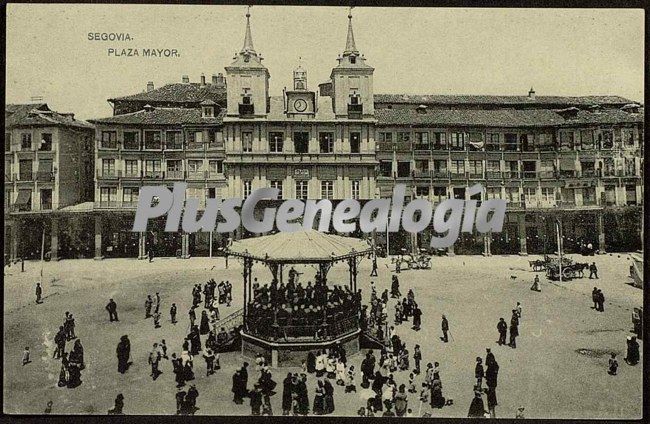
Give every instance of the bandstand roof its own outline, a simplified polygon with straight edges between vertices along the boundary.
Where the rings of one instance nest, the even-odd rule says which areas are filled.
[[[371,246],[364,240],[352,237],[346,237],[324,233],[314,230],[294,232],[283,232],[266,236],[255,237],[233,242],[231,246],[225,250],[228,255],[243,257],[248,257],[265,262],[288,263],[308,263],[338,261],[357,256],[365,255],[372,251]]]

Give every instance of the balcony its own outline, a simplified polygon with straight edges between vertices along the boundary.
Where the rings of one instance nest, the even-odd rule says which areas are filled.
[[[165,176],[166,179],[183,179],[184,175],[183,171],[181,170],[167,170]]]
[[[120,202],[116,201],[103,201],[95,202],[95,207],[100,208],[116,208],[120,206]]]
[[[430,145],[427,143],[415,143],[413,146],[415,151],[418,152],[423,152],[428,153],[431,149]]]
[[[449,177],[449,172],[446,170],[434,170],[433,173],[432,177],[435,179],[448,179]]]
[[[123,175],[125,179],[126,178],[140,178],[140,174],[136,171],[125,171]]]
[[[592,169],[583,169],[581,172],[581,176],[584,177],[598,177],[599,175],[599,174],[598,170]]]
[[[377,151],[380,152],[392,152],[394,147],[394,143],[390,142],[377,142]]]
[[[254,109],[254,104],[239,104],[238,111],[239,109],[239,115],[243,117],[246,116],[250,116],[254,115],[255,110]]]
[[[207,171],[198,170],[198,171],[191,172],[191,171],[187,173],[187,178],[193,180],[202,179],[206,179],[207,177]]]
[[[194,151],[200,151],[204,150],[204,145],[203,143],[191,142],[187,144],[187,150]]]
[[[348,119],[362,119],[363,111],[363,105],[359,104],[348,104],[347,111],[348,109]]]
[[[520,174],[519,171],[504,171],[503,174],[503,178],[506,179],[516,179],[520,178]]]
[[[522,172],[524,180],[525,179],[536,179],[537,177],[537,171],[524,171]]]
[[[555,172],[551,170],[546,170],[548,171],[539,171],[539,173],[538,174],[540,179],[556,179]]]
[[[531,200],[526,200],[525,204],[525,208],[528,209],[546,209],[555,208],[558,206],[556,201],[546,201],[533,199]]]
[[[508,201],[507,204],[507,208],[510,209],[521,209],[524,207],[524,203],[519,201]]]
[[[453,170],[450,174],[451,179],[466,179],[468,174],[464,172],[453,172]]]
[[[470,172],[469,174],[469,178],[472,179],[483,179],[483,173],[481,172]]]
[[[395,151],[398,152],[412,152],[413,146],[414,145],[410,142],[400,142],[395,145]]]
[[[98,171],[98,175],[96,175],[100,178],[109,179],[116,179],[121,176],[121,172],[118,171],[114,169],[103,169],[105,170]]]
[[[44,182],[50,182],[54,181],[55,177],[54,173],[52,172],[39,171],[37,174],[37,181]]]

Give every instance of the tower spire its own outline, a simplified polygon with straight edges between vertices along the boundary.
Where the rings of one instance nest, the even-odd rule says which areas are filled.
[[[251,32],[250,21],[250,6],[248,6],[246,16],[247,21],[246,26],[246,30],[245,35],[244,44],[242,48],[241,53],[247,53],[256,54],[255,50],[254,50]]]
[[[352,24],[352,12],[351,14],[352,7],[350,7],[348,17],[349,21],[348,28],[346,44],[344,55],[357,54],[359,53],[355,43]]]

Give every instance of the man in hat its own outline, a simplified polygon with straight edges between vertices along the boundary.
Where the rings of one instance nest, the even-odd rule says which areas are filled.
[[[446,343],[448,342],[448,336],[449,326],[448,321],[445,315],[443,313],[442,318],[441,328],[443,333],[443,337],[441,337],[441,340]]]
[[[116,309],[117,309],[117,306],[113,299],[111,298],[105,308],[108,311],[109,315],[110,322],[117,321],[119,321]]]
[[[36,294],[36,303],[38,304],[42,303],[42,297],[41,299],[42,293],[42,288],[39,281],[36,284],[35,296]]]
[[[159,369],[159,365],[161,358],[161,354],[158,348],[158,343],[154,343],[152,351],[149,353],[148,362],[151,366],[151,372],[150,376],[152,376],[153,380],[157,380],[156,379],[160,373]]]
[[[590,272],[589,279],[593,279],[592,278],[598,279],[598,270],[596,265],[595,262],[591,262],[593,263],[589,265],[589,270]]]
[[[145,301],[145,319],[151,317],[151,311],[153,303],[152,298],[151,300],[151,295],[147,295],[147,297]]]
[[[172,324],[176,324],[177,307],[176,307],[175,303],[172,303],[172,305],[170,309],[170,313],[171,321]]]
[[[116,352],[118,360],[118,372],[124,374],[128,367],[128,362],[130,354],[130,342],[127,335],[123,335],[120,340],[117,347]]]
[[[507,324],[504,319],[504,318],[501,317],[497,325],[497,329],[499,333],[499,338],[497,344],[502,345],[506,343],[507,325]]]

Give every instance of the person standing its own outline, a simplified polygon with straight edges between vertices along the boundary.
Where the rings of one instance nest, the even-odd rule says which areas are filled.
[[[378,275],[377,258],[376,254],[373,254],[372,263],[372,268],[370,276],[373,277],[379,276]]]
[[[499,365],[495,359],[492,359],[489,361],[486,360],[487,369],[485,373],[486,383],[489,388],[497,388],[498,377]]]
[[[153,261],[154,257],[154,253],[152,248],[150,247],[147,252],[148,260],[151,263]]]
[[[422,312],[417,304],[418,303],[414,303],[413,314],[413,325],[412,329],[416,330],[414,331],[418,331],[420,330],[421,322],[421,318]]]
[[[616,354],[612,353],[610,358],[609,361],[608,374],[612,375],[616,375],[617,374],[618,362],[616,358]]]
[[[594,306],[593,305],[592,309],[599,310],[598,305],[598,288],[596,287],[594,287],[592,291],[592,299]]]
[[[496,418],[495,408],[498,404],[497,402],[496,391],[496,387],[490,387],[487,392],[487,398],[488,408],[490,416],[490,418]]]
[[[477,356],[476,360],[475,373],[476,383],[476,387],[478,390],[482,390],[482,381],[484,377],[484,369],[482,363],[482,358]]]
[[[106,306],[106,310],[108,311],[109,315],[110,322],[117,321],[119,321],[117,313],[117,306],[113,299],[111,298]]]
[[[468,418],[484,418],[485,413],[486,413],[481,391],[475,390],[475,395],[470,406],[468,414]]]
[[[516,338],[519,335],[518,330],[519,321],[516,310],[513,310],[512,313],[510,329],[510,337],[509,346],[513,348],[516,348]]]
[[[185,402],[186,393],[182,388],[177,386],[178,390],[175,396],[176,400],[176,411],[177,409],[176,415],[180,415],[183,408],[183,406]]]
[[[293,397],[293,387],[294,385],[292,373],[288,373],[286,378],[283,381],[282,403],[282,407],[283,415],[286,416],[290,415],[292,405]]]
[[[597,310],[601,312],[604,312],[604,306],[605,298],[603,293],[601,289],[598,289],[597,296]]]
[[[40,282],[37,282],[36,285],[35,293],[36,297],[36,303],[38,304],[42,303],[42,297],[41,299],[42,293],[42,288]]]
[[[123,335],[120,340],[117,346],[116,352],[118,360],[118,372],[124,374],[128,367],[128,362],[130,354],[130,342],[127,335]]]
[[[25,350],[23,351],[22,360],[22,365],[24,366],[32,361],[30,359],[30,354],[29,347],[25,347]]]
[[[147,299],[145,301],[145,319],[151,317],[151,313],[153,302],[151,298],[151,295],[147,295]]]
[[[637,341],[635,336],[627,336],[627,353],[625,359],[626,363],[630,365],[635,365],[639,362],[640,358],[640,354],[639,345]]]
[[[158,291],[155,293],[154,306],[154,313],[158,313],[160,309],[161,301],[161,299]]]
[[[522,307],[520,302],[517,302],[515,310],[516,310],[518,319],[521,320],[522,314]]]
[[[189,415],[193,415],[198,408],[196,406],[196,400],[199,396],[199,393],[194,384],[192,384],[188,390],[185,398],[186,408]]]
[[[598,279],[598,270],[596,265],[595,262],[591,262],[593,263],[589,265],[589,270],[590,272],[589,279],[593,279],[592,278]]]
[[[174,302],[172,305],[170,309],[170,313],[171,321],[172,324],[176,324],[177,323],[176,318],[177,312],[177,308]]]
[[[116,398],[114,402],[114,408],[108,411],[109,416],[110,415],[123,415],[124,400],[124,396],[120,393],[119,393]]]
[[[420,366],[422,356],[419,344],[416,344],[414,350],[413,358],[414,358],[415,365],[414,374],[419,375],[421,371]]]
[[[215,370],[214,369],[214,364],[215,356],[211,349],[208,348],[203,354],[203,356],[206,362],[206,376],[210,376],[210,375],[214,374]]]
[[[442,318],[441,328],[443,333],[443,337],[440,339],[445,343],[449,342],[448,341],[448,336],[449,326],[448,321],[445,315],[443,313]]]
[[[194,327],[195,319],[196,321],[196,316],[195,307],[193,306],[191,307],[190,308],[188,314],[190,322],[190,328]]]
[[[161,359],[161,355],[158,347],[158,343],[154,343],[152,351],[149,353],[148,362],[151,366],[151,372],[150,376],[154,379],[155,381],[159,374],[159,368],[158,370],[159,363]]]
[[[160,323],[160,319],[161,315],[157,310],[153,315],[154,328],[159,328],[161,327]]]
[[[497,343],[500,345],[506,344],[507,324],[504,319],[504,318],[501,317],[497,325],[497,329],[499,333],[499,338]]]

